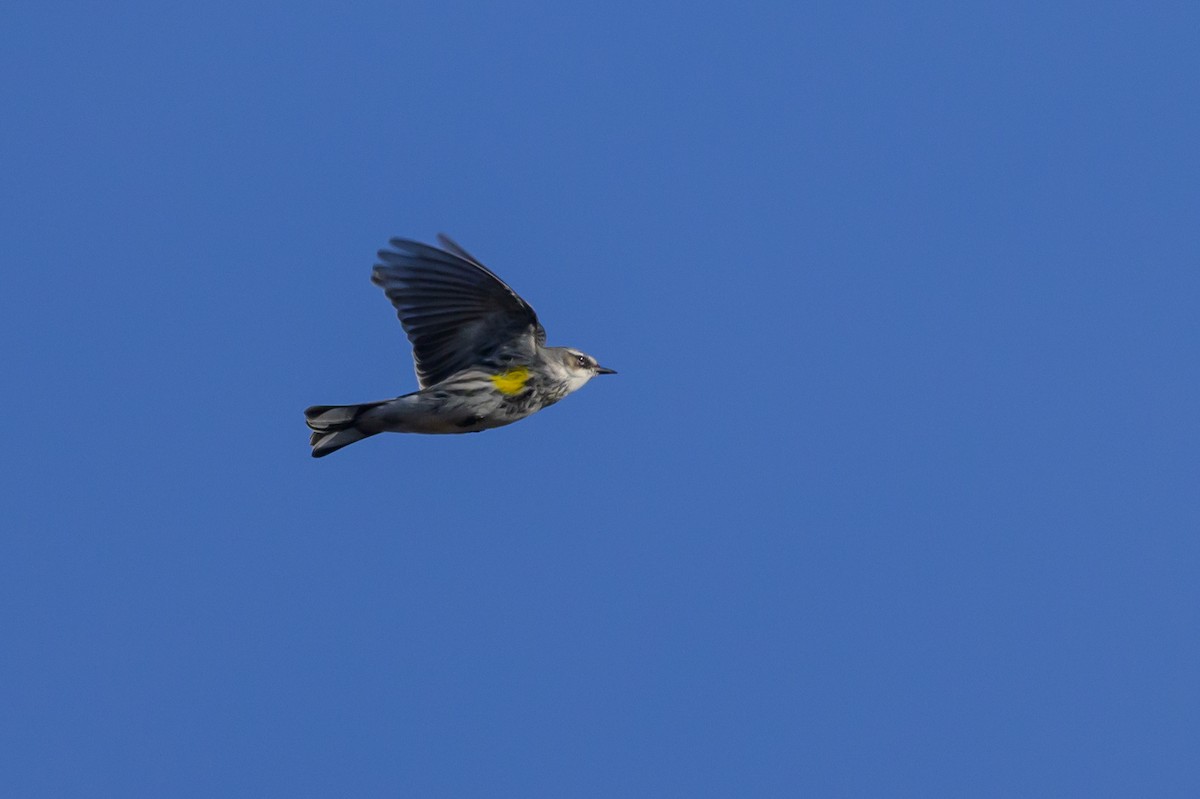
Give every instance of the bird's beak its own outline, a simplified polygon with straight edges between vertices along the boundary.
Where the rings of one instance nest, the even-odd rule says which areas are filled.
[[[605,367],[597,366],[596,371],[597,374],[617,374],[616,371]]]

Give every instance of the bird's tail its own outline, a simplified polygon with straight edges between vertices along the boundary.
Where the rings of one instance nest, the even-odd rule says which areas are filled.
[[[310,438],[311,453],[314,458],[322,457],[375,434],[374,432],[365,432],[357,427],[357,422],[363,411],[381,404],[381,401],[356,405],[334,406],[312,406],[305,410],[306,422],[313,431]]]

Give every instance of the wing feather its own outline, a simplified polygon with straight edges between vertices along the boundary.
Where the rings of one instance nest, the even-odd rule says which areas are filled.
[[[491,271],[443,234],[438,237],[444,249],[401,238],[390,239],[390,249],[380,250],[371,281],[382,288],[394,307],[412,345],[419,385],[423,388],[433,385],[505,348],[531,354],[535,345],[545,342],[545,334],[531,306]]]

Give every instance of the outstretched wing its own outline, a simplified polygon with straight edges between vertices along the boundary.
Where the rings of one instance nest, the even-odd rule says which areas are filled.
[[[379,262],[374,268],[371,281],[383,289],[392,303],[413,347],[417,376],[422,388],[441,382],[453,374],[479,362],[499,349],[505,348],[532,353],[536,343],[544,343],[545,334],[532,307],[494,274],[443,234],[439,239],[446,250],[404,239],[390,239],[391,249],[379,250]]]

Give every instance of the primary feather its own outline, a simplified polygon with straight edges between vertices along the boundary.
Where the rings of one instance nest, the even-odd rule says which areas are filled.
[[[378,251],[379,263],[374,267],[372,281],[383,289],[391,302],[412,345],[419,384],[423,388],[439,383],[457,372],[491,358],[498,344],[503,344],[515,350],[514,355],[532,355],[538,345],[544,343],[545,334],[532,307],[493,273],[446,237],[442,235],[443,250],[406,239],[390,239],[391,248]]]

